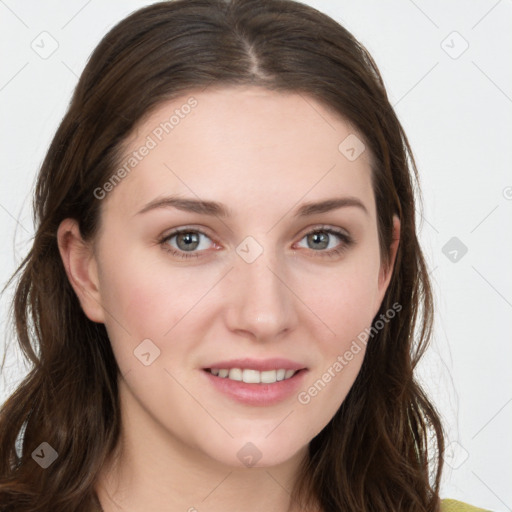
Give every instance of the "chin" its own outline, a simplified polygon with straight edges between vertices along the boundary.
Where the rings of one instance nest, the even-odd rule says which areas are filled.
[[[282,437],[276,435],[275,439],[270,440],[264,436],[258,437],[246,437],[242,439],[231,439],[221,447],[221,451],[214,450],[211,454],[212,457],[225,465],[238,468],[268,468],[277,466],[287,462],[292,458],[302,456],[301,450],[308,448],[298,442],[292,445],[289,436],[287,436],[288,443],[285,443]]]

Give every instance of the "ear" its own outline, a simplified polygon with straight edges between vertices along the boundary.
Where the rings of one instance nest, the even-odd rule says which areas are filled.
[[[78,223],[75,219],[67,218],[61,222],[57,231],[57,238],[59,250],[66,272],[68,279],[76,294],[80,302],[82,308],[87,317],[92,321],[100,323],[104,323],[104,312],[101,302],[97,266],[94,252],[90,244],[84,242],[81,236]]]
[[[383,299],[389,284],[392,276],[398,248],[400,240],[400,221],[397,215],[393,215],[393,229],[392,242],[390,248],[390,255],[388,264],[382,263],[380,268],[378,282],[378,300],[377,309],[375,313],[376,314],[381,305]]]

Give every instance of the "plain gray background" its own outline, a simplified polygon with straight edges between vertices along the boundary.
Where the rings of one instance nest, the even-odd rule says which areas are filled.
[[[512,420],[511,354],[512,276],[509,268],[512,257],[512,69],[509,62],[512,54],[512,1],[423,1],[417,0],[369,1],[308,0],[304,2],[330,15],[353,33],[370,51],[382,73],[392,103],[408,135],[419,168],[424,199],[423,219],[418,226],[428,263],[436,297],[436,320],[434,341],[420,368],[421,379],[443,415],[448,435],[442,496],[458,499],[496,511],[512,510],[512,443],[510,435]],[[141,1],[88,0],[56,1],[0,0],[0,59],[1,156],[0,225],[2,240],[0,251],[0,282],[2,287],[28,250],[33,232],[30,202],[35,176],[54,133],[66,109],[74,87],[90,53],[109,29],[131,11],[153,2]],[[21,359],[10,342],[7,368],[0,381],[0,401],[4,401],[27,371]],[[13,293],[11,288],[2,296],[0,357],[10,336],[6,323],[9,300]]]

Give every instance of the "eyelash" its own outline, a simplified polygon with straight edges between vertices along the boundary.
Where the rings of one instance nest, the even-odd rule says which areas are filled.
[[[339,256],[349,248],[354,242],[353,238],[345,233],[333,228],[320,226],[306,233],[302,236],[301,240],[309,235],[317,233],[326,233],[337,236],[341,239],[342,243],[340,247],[332,249],[328,251],[323,250],[317,251],[310,249],[312,251],[318,254],[319,257],[332,257]],[[201,252],[188,252],[176,250],[168,245],[168,241],[179,234],[186,233],[197,233],[211,239],[207,234],[197,229],[189,228],[179,228],[159,240],[159,243],[164,250],[181,259],[196,258],[201,256]]]

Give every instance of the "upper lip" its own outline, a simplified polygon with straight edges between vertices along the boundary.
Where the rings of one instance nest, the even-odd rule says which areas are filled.
[[[239,359],[234,359],[215,362],[210,365],[203,368],[204,369],[210,369],[214,368],[219,369],[230,369],[234,368],[247,369],[251,369],[261,371],[275,370],[279,369],[294,370],[299,370],[307,368],[303,364],[284,358],[257,359],[245,358],[241,358]]]

